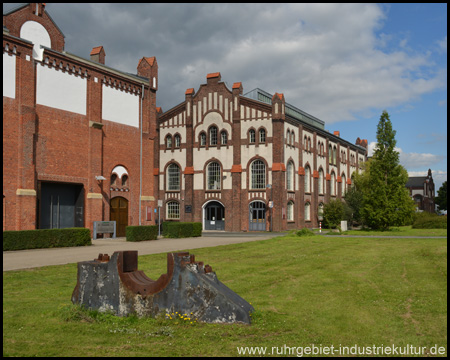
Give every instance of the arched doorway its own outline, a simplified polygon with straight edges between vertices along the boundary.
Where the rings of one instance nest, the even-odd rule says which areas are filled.
[[[225,210],[224,206],[220,203],[216,201],[212,201],[205,206],[204,210],[205,230],[225,230]]]
[[[126,236],[126,226],[128,226],[128,201],[124,198],[120,197],[116,197],[111,200],[110,207],[110,221],[116,221],[116,237],[122,237]]]
[[[264,202],[260,201],[255,201],[250,203],[249,208],[249,231],[265,231],[266,229],[266,220],[265,216],[266,210],[266,206]]]

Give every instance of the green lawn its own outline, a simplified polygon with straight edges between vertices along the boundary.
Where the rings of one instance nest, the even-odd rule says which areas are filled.
[[[252,325],[225,325],[192,323],[181,320],[122,318],[83,312],[71,305],[70,298],[76,282],[76,264],[3,273],[3,356],[238,356],[238,347],[258,347],[269,355],[275,346],[275,356],[286,354],[286,348],[320,346],[399,347],[425,347],[428,352],[435,346],[447,347],[447,239],[407,239],[324,237],[320,236],[298,237],[291,235],[270,240],[192,250],[197,260],[210,264],[220,280],[252,304],[256,308]],[[139,268],[152,278],[156,278],[166,270],[166,254],[139,256]],[[293,356],[299,353],[289,352]]]

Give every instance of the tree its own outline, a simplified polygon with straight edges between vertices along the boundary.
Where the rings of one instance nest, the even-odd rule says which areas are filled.
[[[373,229],[386,230],[391,226],[397,226],[406,224],[411,222],[414,211],[414,202],[410,197],[407,189],[405,185],[408,180],[408,173],[399,163],[399,154],[395,149],[396,142],[395,138],[396,132],[393,128],[387,111],[383,111],[377,127],[377,143],[372,157],[366,167],[364,174],[356,177],[358,188],[363,192],[363,204],[361,210],[361,214],[364,219],[365,224]]]
[[[340,226],[342,220],[351,221],[351,210],[348,205],[343,202],[339,199],[335,199],[324,205],[323,212],[323,222],[325,228],[336,228]]]
[[[441,210],[447,210],[447,181],[445,181],[439,189],[438,192],[438,196],[435,198],[435,202],[438,206],[440,211]]]
[[[363,201],[363,195],[361,191],[357,188],[355,184],[353,184],[347,191],[344,196],[344,198],[346,203],[350,208],[352,212],[351,220],[357,223],[361,223],[362,218],[361,217],[361,209]]]

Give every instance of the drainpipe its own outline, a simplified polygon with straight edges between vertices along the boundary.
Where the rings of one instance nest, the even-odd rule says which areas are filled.
[[[142,187],[142,155],[143,151],[142,150],[142,139],[143,129],[142,125],[143,119],[142,120],[143,108],[144,87],[144,84],[142,84],[142,88],[140,102],[140,180],[139,185],[140,183],[139,196],[139,227],[141,224],[141,207]]]

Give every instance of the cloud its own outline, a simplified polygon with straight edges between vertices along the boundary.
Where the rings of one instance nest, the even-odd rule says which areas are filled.
[[[77,4],[47,4],[47,9],[66,36],[66,50],[87,58],[93,46],[104,45],[106,52],[106,65],[135,74],[138,61],[144,56],[156,56],[159,67],[159,88],[156,102],[165,111],[183,102],[185,90],[193,87],[197,90],[205,82],[207,73],[221,71],[223,81],[231,85],[238,81],[243,83],[244,93],[259,87],[271,93],[278,92],[284,93],[286,101],[330,124],[334,122],[355,120],[386,108],[407,104],[423,95],[445,86],[446,70],[433,63],[430,52],[413,53],[410,42],[403,41],[404,49],[388,50],[391,35],[382,32],[388,13],[386,6],[360,3],[346,4],[261,3],[235,4],[180,4],[131,4],[127,3]],[[437,43],[442,51],[446,50],[446,37]]]
[[[445,159],[445,156],[427,153],[409,153],[405,152],[400,148],[394,148],[399,154],[399,161],[402,166],[407,169],[429,168],[433,165],[438,163]],[[377,142],[370,142],[368,145],[368,157],[373,156],[374,150],[376,146]]]

